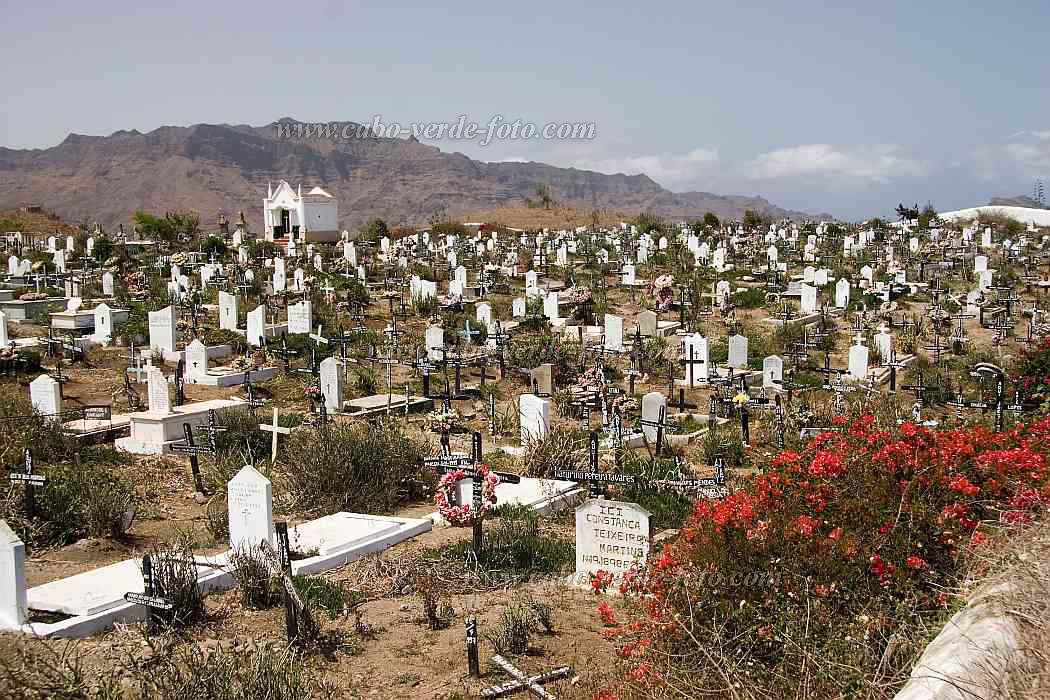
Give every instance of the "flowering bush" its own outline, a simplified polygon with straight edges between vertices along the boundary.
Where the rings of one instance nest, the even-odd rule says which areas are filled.
[[[937,432],[909,423],[888,430],[879,428],[869,415],[813,438],[801,452],[781,451],[765,471],[750,478],[741,489],[722,499],[696,502],[676,541],[652,552],[647,567],[621,585],[627,619],[605,631],[616,642],[627,669],[627,684],[658,685],[672,681],[705,687],[726,677],[739,678],[759,695],[772,694],[785,677],[795,677],[806,663],[813,677],[806,691],[813,696],[836,695],[870,681],[877,672],[902,682],[920,645],[908,650],[906,629],[920,613],[937,611],[949,602],[947,594],[965,564],[965,552],[982,541],[981,523],[1025,524],[1041,514],[1050,500],[1047,487],[1050,417],[1000,433],[977,427]],[[898,653],[883,656],[892,636]],[[814,668],[814,658],[826,665]]]
[[[1022,398],[1041,403],[1045,403],[1050,400],[1050,336],[1043,338],[1031,347],[1021,349],[1013,378],[1022,393]]]
[[[24,301],[35,301],[47,299],[47,295],[42,292],[29,292],[23,294],[19,296],[19,300]]]
[[[489,470],[485,464],[477,465],[477,470],[483,479],[481,505],[479,510],[475,511],[471,502],[463,505],[454,505],[453,491],[460,480],[466,478],[466,473],[462,470],[457,470],[446,474],[440,479],[435,495],[435,504],[440,515],[451,525],[455,527],[470,527],[493,511],[496,504],[495,490],[500,482],[500,478]]]
[[[453,409],[448,411],[437,410],[429,413],[424,421],[426,426],[430,431],[445,433],[450,432],[459,426],[461,419],[457,411]]]
[[[651,282],[648,287],[648,293],[654,300],[658,309],[663,310],[669,308],[673,301],[673,290],[674,278],[670,275],[660,275]]]

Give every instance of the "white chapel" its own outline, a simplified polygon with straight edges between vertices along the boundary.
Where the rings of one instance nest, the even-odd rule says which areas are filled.
[[[281,180],[275,189],[269,183],[267,195],[263,202],[265,239],[269,241],[294,235],[298,242],[333,242],[340,240],[337,199],[320,187],[315,187],[303,195],[301,183],[295,190],[286,180]]]

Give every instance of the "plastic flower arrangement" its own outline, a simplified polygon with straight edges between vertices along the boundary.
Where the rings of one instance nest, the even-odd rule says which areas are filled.
[[[425,424],[429,430],[436,432],[446,433],[451,431],[459,425],[460,417],[457,411],[453,409],[448,411],[433,411],[429,413],[425,420]]]
[[[653,280],[650,284],[648,290],[649,295],[652,296],[659,310],[664,310],[670,307],[673,302],[673,290],[674,278],[670,275],[660,275]]]
[[[587,288],[575,288],[572,293],[571,299],[573,304],[587,304],[593,302],[593,294],[591,290]]]
[[[443,475],[439,482],[435,496],[435,504],[441,517],[454,527],[470,527],[488,515],[494,510],[497,500],[495,491],[500,481],[499,477],[490,471],[483,463],[476,468],[483,481],[480,507],[476,512],[471,501],[463,505],[454,505],[455,499],[453,493],[459,481],[467,477],[463,470],[457,470]]]

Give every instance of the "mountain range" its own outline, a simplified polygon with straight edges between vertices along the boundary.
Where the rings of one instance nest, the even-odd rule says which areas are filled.
[[[632,215],[646,210],[675,219],[691,219],[710,211],[722,218],[739,219],[748,208],[773,219],[831,218],[780,208],[758,196],[729,196],[698,192],[670,192],[645,175],[607,174],[534,162],[485,162],[419,142],[413,138],[379,138],[360,131],[353,122],[334,122],[330,137],[296,127],[302,123],[286,118],[264,126],[201,124],[186,127],[164,126],[144,134],[133,129],[99,137],[72,134],[52,148],[19,150],[0,147],[0,208],[37,204],[71,222],[100,223],[108,229],[129,221],[134,211],[194,210],[200,214],[205,227],[211,227],[221,211],[232,219],[242,210],[254,232],[262,226],[261,204],[269,183],[283,179],[307,189],[319,184],[338,199],[341,227],[352,230],[372,217],[381,217],[391,225],[419,225],[435,218],[455,217],[461,213],[521,207],[545,184],[559,206]]]

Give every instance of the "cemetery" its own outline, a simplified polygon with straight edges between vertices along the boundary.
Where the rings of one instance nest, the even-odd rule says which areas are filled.
[[[394,239],[285,233],[280,201],[326,203],[324,191],[299,196],[285,182],[266,199],[276,218],[261,241],[222,230],[199,235],[222,243],[206,255],[189,247],[132,245],[132,238],[94,230],[95,242],[112,235],[111,256],[99,265],[74,241],[60,269],[34,280],[20,261],[53,258],[44,239],[7,249],[10,296],[42,293],[65,310],[5,315],[2,339],[10,359],[0,377],[0,454],[11,475],[0,504],[0,622],[13,657],[71,638],[102,679],[149,686],[135,668],[158,648],[207,666],[219,657],[192,657],[203,647],[264,664],[293,682],[359,696],[378,686],[397,697],[503,696],[625,697],[667,679],[717,686],[720,669],[735,668],[743,635],[755,659],[744,673],[761,688],[818,655],[849,665],[855,687],[910,691],[938,648],[894,612],[901,605],[940,626],[970,608],[954,586],[969,565],[961,553],[1003,538],[1002,528],[1038,528],[1047,481],[1050,324],[1043,283],[1050,278],[1050,230],[1030,229],[1012,237],[979,222],[703,222],[643,219],[612,226],[520,231],[447,222]],[[820,666],[811,682],[820,696],[839,686],[843,678]],[[100,660],[115,652],[130,660],[108,670]],[[843,628],[858,645],[840,649]]]

